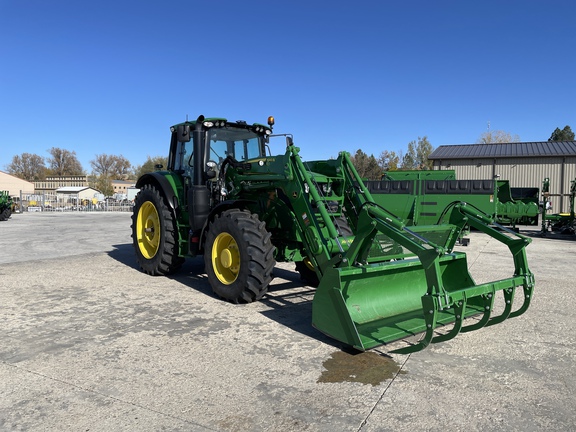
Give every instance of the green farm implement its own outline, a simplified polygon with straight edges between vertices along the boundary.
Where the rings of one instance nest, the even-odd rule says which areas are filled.
[[[550,183],[549,178],[544,178],[542,185],[542,196],[543,200],[542,219],[542,235],[546,235],[550,228],[555,231],[558,231],[563,234],[575,234],[575,223],[576,221],[574,208],[576,192],[576,179],[571,181],[571,185],[569,199],[569,212],[565,213],[547,214],[547,205],[552,194],[550,194]]]
[[[290,135],[282,135],[286,140],[286,153],[273,156],[266,153],[274,120],[270,117],[267,125],[200,116],[197,120],[173,125],[167,169],[143,175],[136,184],[140,191],[136,197],[132,219],[132,236],[137,259],[141,268],[150,275],[168,275],[178,270],[186,257],[203,255],[208,281],[217,296],[234,303],[257,301],[266,294],[276,262],[295,262],[297,272],[316,289],[312,304],[312,324],[320,331],[361,351],[423,333],[421,341],[402,348],[397,352],[417,351],[433,343],[448,340],[460,333],[496,324],[525,312],[529,307],[534,286],[534,278],[528,267],[525,250],[530,240],[494,223],[492,217],[463,202],[455,202],[446,209],[442,224],[408,226],[376,201],[353,166],[348,153],[342,151],[336,159],[304,162]],[[465,254],[453,250],[461,231],[468,224],[507,245],[515,266],[508,278],[477,285],[469,273]],[[495,307],[496,297],[501,298],[502,306]],[[518,307],[516,297],[522,298]],[[477,318],[464,322],[466,317]]]
[[[490,216],[498,223],[513,226],[519,223],[533,225],[537,225],[539,212],[537,192],[535,198],[513,199],[513,190],[507,180],[457,180],[454,170],[442,170],[440,171],[400,171],[388,172],[384,174],[381,181],[367,181],[366,185],[377,202],[399,218],[404,220],[411,225],[424,225],[440,223],[441,219],[444,215],[444,210],[456,202],[464,201],[469,205]]]
[[[13,200],[8,191],[0,191],[0,221],[4,221],[8,220],[11,216],[13,208]]]

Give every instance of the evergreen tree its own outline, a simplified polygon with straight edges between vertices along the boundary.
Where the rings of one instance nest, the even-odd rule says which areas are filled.
[[[370,180],[379,180],[382,174],[382,170],[375,157],[372,155],[369,156],[360,149],[358,149],[354,155],[355,156],[351,156],[351,160],[358,173],[362,178]]]
[[[411,140],[408,144],[408,149],[402,160],[402,169],[406,170],[410,170],[417,169],[418,164],[417,163],[416,142]]]
[[[549,142],[558,141],[574,141],[575,139],[575,135],[573,131],[571,130],[570,126],[566,125],[561,131],[559,128],[556,128],[548,140]]]
[[[416,150],[416,155],[417,169],[424,170],[432,170],[432,162],[427,159],[434,149],[430,142],[428,140],[426,136],[422,138],[418,137],[418,140]]]

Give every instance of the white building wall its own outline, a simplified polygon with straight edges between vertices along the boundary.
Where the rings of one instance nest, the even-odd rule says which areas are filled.
[[[493,167],[494,161],[491,159],[466,159],[462,160],[450,161],[447,166],[447,169],[451,169],[455,170],[457,179],[469,179],[473,180],[482,179],[489,179],[493,177]]]
[[[11,196],[16,197],[20,197],[20,192],[25,193],[34,193],[34,184],[4,172],[0,170],[0,190],[7,190]]]

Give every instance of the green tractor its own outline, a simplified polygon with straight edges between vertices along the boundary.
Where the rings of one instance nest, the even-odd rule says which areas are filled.
[[[337,159],[303,162],[290,134],[285,134],[286,153],[272,156],[268,150],[274,119],[270,117],[267,125],[200,116],[197,120],[183,122],[172,127],[168,167],[142,176],[135,185],[141,190],[136,197],[132,218],[132,236],[138,264],[149,275],[168,275],[178,271],[186,257],[203,256],[209,283],[217,296],[234,303],[258,301],[266,294],[276,262],[293,262],[303,279],[316,288],[313,301],[312,324],[320,331],[361,351],[423,333],[422,340],[396,350],[403,353],[417,351],[433,343],[450,339],[459,333],[491,325],[524,313],[529,306],[534,286],[534,278],[528,267],[525,250],[530,240],[506,228],[495,225],[490,217],[459,201],[450,207],[442,225],[407,226],[375,201],[352,164],[348,153],[342,151]],[[468,224],[506,244],[513,256],[514,268],[510,278],[476,285],[467,268],[466,254],[452,250],[462,230]],[[516,288],[521,288],[523,300],[519,307],[513,307]],[[496,296],[502,297],[502,307],[494,308]],[[467,323],[464,318],[477,317]]]
[[[8,191],[0,191],[0,221],[4,221],[8,220],[11,216],[13,209],[14,203],[13,205],[13,200]]]

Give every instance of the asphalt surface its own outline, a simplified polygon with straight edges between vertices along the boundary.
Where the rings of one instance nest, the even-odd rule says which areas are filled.
[[[269,294],[262,301],[247,305],[233,305],[214,298],[203,271],[201,259],[189,260],[175,277],[150,277],[138,270],[131,244],[129,213],[20,213],[0,224],[0,431],[489,431],[567,431],[576,429],[575,397],[576,393],[575,279],[576,239],[557,235],[540,238],[536,228],[522,227],[522,232],[535,238],[527,249],[530,266],[537,279],[533,304],[526,314],[489,328],[463,334],[450,341],[410,355],[389,354],[391,346],[354,354],[310,326],[313,290],[303,285],[290,264],[278,264]],[[466,251],[473,276],[479,282],[509,277],[513,269],[507,248],[480,233],[472,233]]]

